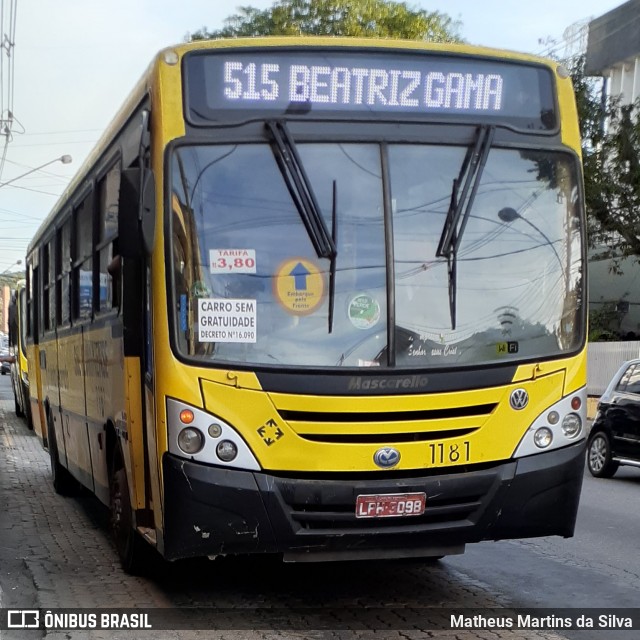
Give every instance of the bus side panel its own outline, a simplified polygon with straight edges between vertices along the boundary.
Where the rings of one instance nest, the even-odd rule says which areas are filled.
[[[82,484],[93,490],[93,485],[87,433],[85,394],[83,343],[84,328],[66,334],[59,341],[59,385],[62,423],[64,428],[64,443],[68,469]],[[58,448],[62,451],[62,443],[58,440]]]
[[[42,391],[39,346],[32,344],[27,346],[27,356],[29,363],[30,382],[29,389],[29,396],[28,400],[32,417],[34,430],[45,446],[47,443],[47,433],[42,398]]]
[[[16,390],[20,396],[21,407],[30,428],[33,427],[30,408],[29,387],[30,389],[28,363],[23,351],[22,350],[22,345],[19,345],[19,353],[16,359]]]
[[[146,455],[143,430],[144,426],[142,407],[142,381],[140,365],[140,359],[136,357],[125,357],[124,362],[125,390],[126,397],[125,402],[126,411],[123,426],[127,437],[123,439],[123,450],[129,455],[125,455],[125,462],[130,480],[131,503],[135,509],[141,509],[146,507],[145,478],[145,459]],[[151,456],[152,468],[156,468],[153,462],[156,456]],[[155,451],[151,444],[148,451]]]
[[[111,429],[120,434],[124,423],[124,367],[122,341],[122,327],[120,321],[114,317],[104,319],[101,325],[86,332],[84,341],[85,357],[85,381],[88,392],[86,396],[86,406],[88,426],[88,441],[95,494],[104,503],[109,505],[109,471],[112,461],[108,457],[114,453],[107,450],[107,430]]]
[[[152,390],[145,384],[145,427],[147,435],[148,458],[150,469],[150,486],[153,511],[154,525],[157,532],[161,532],[163,519],[161,485],[161,469],[159,463],[161,456],[158,449],[158,439],[156,433],[156,428],[165,428],[164,424],[158,426],[155,411],[155,398]]]

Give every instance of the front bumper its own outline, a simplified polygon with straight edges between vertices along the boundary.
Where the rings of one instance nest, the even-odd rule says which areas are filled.
[[[167,453],[163,459],[164,483],[164,517],[163,554],[169,559],[226,554],[263,553],[283,553],[289,559],[356,558],[443,555],[459,552],[467,542],[552,535],[573,536],[584,467],[585,441],[569,447],[508,462],[472,467],[466,471],[409,475],[385,472],[354,477],[348,475],[328,474],[324,477],[303,478],[218,468],[181,459]],[[426,492],[427,506],[424,515],[404,518],[360,519],[355,518],[356,497],[361,494]]]

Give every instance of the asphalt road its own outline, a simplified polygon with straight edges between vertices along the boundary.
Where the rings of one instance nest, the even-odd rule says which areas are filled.
[[[637,505],[640,498],[640,470],[623,466],[612,479],[595,479],[585,470],[584,482],[575,535],[571,540],[554,537],[473,545],[468,547],[464,556],[447,558],[446,563],[467,575],[476,578],[494,590],[507,594],[510,607],[640,608],[640,559],[639,546],[640,516]],[[605,637],[638,640],[639,631],[610,631],[611,636],[600,630],[584,630],[577,632],[562,632],[568,637],[583,640],[600,640]]]

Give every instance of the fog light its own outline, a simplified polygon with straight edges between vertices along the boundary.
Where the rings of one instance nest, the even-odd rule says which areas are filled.
[[[555,411],[551,411],[547,416],[547,421],[548,419],[549,424],[554,425],[558,423],[560,418],[559,413]]]
[[[223,440],[217,445],[216,449],[216,453],[220,460],[224,462],[229,462],[233,461],[236,457],[238,452],[236,445],[231,441],[227,440]]]
[[[571,438],[576,437],[580,433],[582,426],[581,418],[576,413],[569,413],[563,420],[562,424],[562,428],[563,432],[566,437]]]
[[[178,436],[178,447],[184,452],[191,455],[198,453],[204,447],[204,436],[199,430],[190,427],[182,430]]]
[[[553,439],[553,435],[551,430],[546,427],[540,427],[534,434],[534,442],[536,446],[542,449],[548,447],[551,443]]]
[[[212,423],[208,428],[208,432],[211,437],[214,438],[219,438],[222,433],[222,428],[219,424],[215,423]]]

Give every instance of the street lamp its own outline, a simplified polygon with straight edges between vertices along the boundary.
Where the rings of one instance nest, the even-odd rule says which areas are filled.
[[[519,219],[533,228],[546,242],[553,251],[561,269],[564,269],[564,265],[553,242],[549,238],[539,227],[526,218],[523,217],[518,211],[511,207],[505,207],[498,212],[498,216],[504,223],[510,223],[518,219]]]
[[[68,164],[72,162],[72,157],[66,154],[47,162],[37,167],[33,168],[26,172],[3,183],[0,183],[0,188],[8,185],[35,172],[40,170],[49,165],[57,162],[61,162],[63,164]]]
[[[1,272],[0,271],[0,276],[2,276],[8,274],[11,269],[16,266],[20,266],[22,264],[22,260],[18,259],[16,262],[11,265]]]

